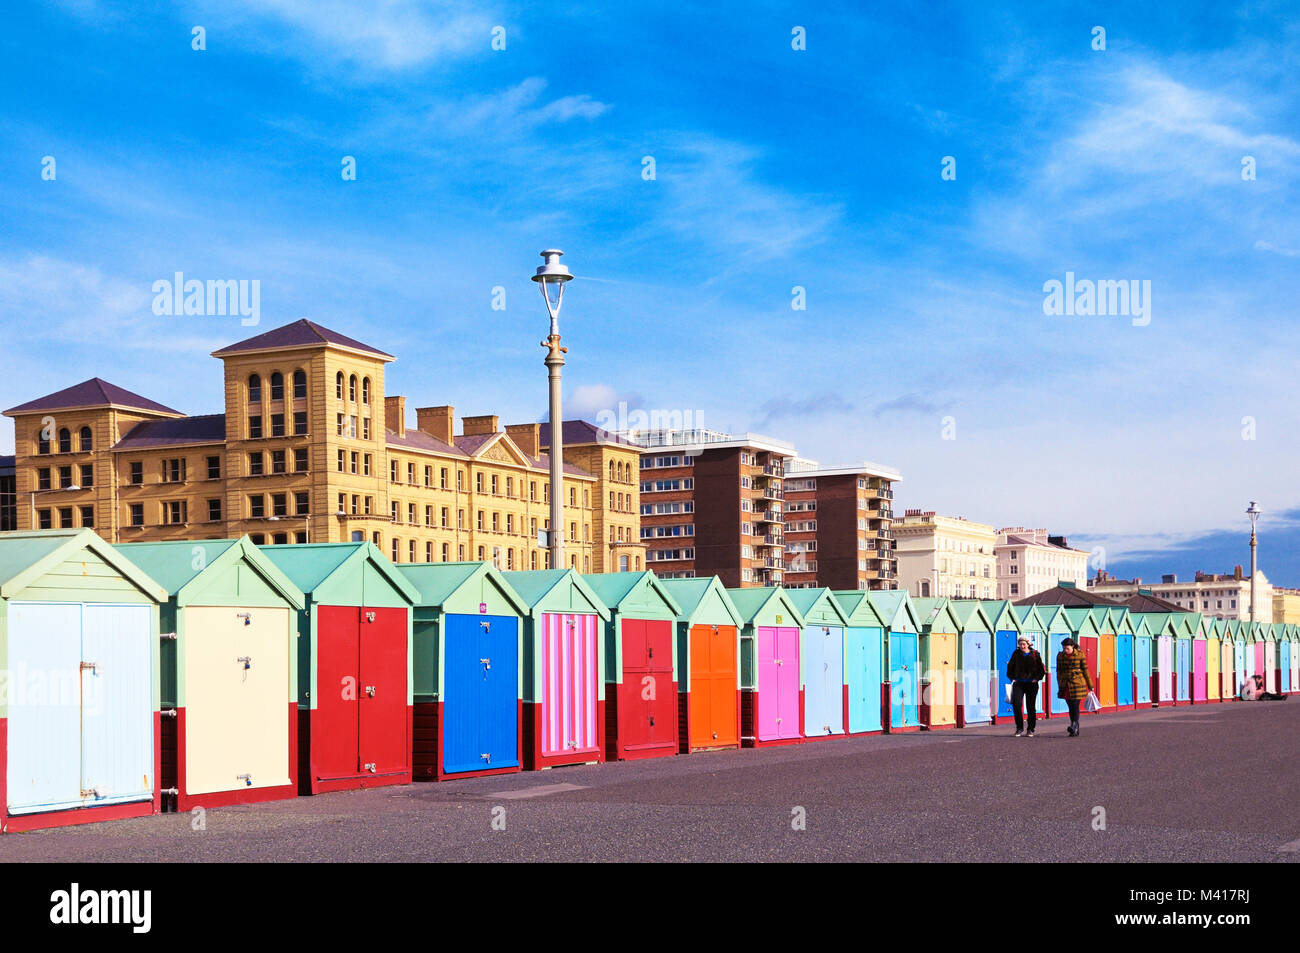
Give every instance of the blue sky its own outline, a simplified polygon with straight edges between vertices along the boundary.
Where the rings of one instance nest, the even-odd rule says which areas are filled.
[[[590,416],[617,405],[698,413],[706,426],[781,436],[826,464],[875,459],[904,472],[896,502],[1000,524],[1044,525],[1106,551],[1114,573],[1152,564],[1221,570],[1241,560],[1245,502],[1261,499],[1272,539],[1300,541],[1300,403],[1295,399],[1300,213],[1300,25],[1283,4],[942,4],[861,15],[858,4],[719,4],[704,12],[631,4],[532,5],[282,0],[133,4],[129,16],[94,0],[11,7],[1,41],[0,318],[7,333],[0,382],[4,407],[95,375],[195,414],[220,409],[220,367],[207,353],[251,333],[234,318],[154,316],[151,283],[172,276],[260,280],[262,330],[305,316],[396,354],[387,389],[413,401],[525,421],[544,412],[543,310],[529,277],[542,247],[560,246],[576,275],[563,311],[568,412]],[[1151,281],[1151,323],[1141,328],[1124,316],[1045,316],[1043,283],[1066,276]],[[1262,568],[1280,581],[1300,582],[1299,546],[1274,544]],[[339,175],[344,155],[357,158],[356,182]],[[193,26],[206,28],[206,50],[190,49]],[[943,156],[956,158],[956,180],[940,178]],[[40,178],[45,155],[57,160],[55,181]],[[791,49],[793,27],[806,28],[806,50]],[[807,310],[791,309],[793,287],[805,288]],[[491,309],[494,287],[506,288],[506,310]],[[1256,179],[1242,180],[1242,157],[1255,158]],[[1091,49],[1096,25],[1106,28],[1106,50]],[[506,49],[492,50],[493,27],[505,27]],[[643,156],[654,156],[656,179],[642,179]]]

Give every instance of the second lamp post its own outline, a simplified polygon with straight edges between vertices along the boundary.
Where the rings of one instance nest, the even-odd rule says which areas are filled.
[[[539,284],[550,318],[550,334],[541,344],[548,351],[544,361],[549,373],[549,408],[550,430],[549,448],[550,478],[550,529],[548,540],[552,568],[563,569],[563,528],[562,504],[563,484],[563,445],[561,395],[561,371],[567,349],[561,346],[558,319],[565,283],[574,277],[559,260],[564,253],[556,248],[540,251],[545,263],[538,267],[532,279]]]

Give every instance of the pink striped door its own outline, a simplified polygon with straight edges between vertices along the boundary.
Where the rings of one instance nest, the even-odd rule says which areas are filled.
[[[544,635],[542,729],[542,753],[545,757],[598,751],[597,720],[597,669],[596,616],[588,615],[545,613],[543,617]]]

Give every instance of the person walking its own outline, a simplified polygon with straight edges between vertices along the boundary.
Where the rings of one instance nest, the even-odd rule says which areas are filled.
[[[1025,723],[1021,708],[1023,702],[1027,713],[1028,723],[1027,737],[1034,737],[1036,724],[1036,700],[1039,689],[1039,682],[1045,677],[1046,671],[1041,657],[1028,638],[1022,636],[1018,641],[1018,646],[1008,660],[1006,674],[1011,683],[1011,700],[1016,726],[1015,737],[1025,736]]]
[[[1058,696],[1067,702],[1070,717],[1069,736],[1076,737],[1080,735],[1079,712],[1081,703],[1094,688],[1088,669],[1086,656],[1073,639],[1067,638],[1062,641],[1062,651],[1056,656],[1056,681],[1058,688]]]

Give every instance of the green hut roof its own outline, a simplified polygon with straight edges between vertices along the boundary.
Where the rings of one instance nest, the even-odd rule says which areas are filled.
[[[922,626],[933,632],[945,633],[950,632],[954,634],[960,630],[960,625],[949,604],[949,600],[945,598],[922,598],[911,599],[915,608],[916,614]]]
[[[887,627],[894,628],[894,624],[901,614],[906,616],[906,621],[910,622],[914,631],[920,631],[921,625],[914,604],[906,590],[870,590],[867,596]]]
[[[161,584],[180,605],[185,605],[203,575],[221,573],[234,562],[243,562],[251,566],[267,585],[295,608],[301,610],[305,605],[304,593],[246,535],[238,539],[225,540],[152,542],[119,544],[115,547]]]
[[[743,627],[744,621],[717,575],[706,578],[665,579],[659,580],[660,586],[673,597],[679,606],[679,621],[690,624],[712,592],[718,597],[735,626]]]
[[[832,592],[848,620],[848,625],[858,627],[887,627],[887,623],[883,620],[866,590],[845,590]]]
[[[73,559],[76,551],[89,550],[156,602],[162,603],[168,600],[167,591],[155,580],[129,558],[90,529],[65,530],[12,531],[0,535],[0,598],[11,598],[66,560]]]
[[[726,590],[746,625],[751,624],[766,610],[774,610],[779,607],[790,613],[793,625],[800,627],[804,625],[803,617],[789,597],[789,591],[779,587],[752,588],[730,588]]]
[[[814,613],[824,614],[828,613],[842,625],[848,625],[847,616],[829,588],[804,588],[786,590],[788,596],[805,620],[805,624],[813,624],[811,617]]]
[[[583,574],[582,578],[610,610],[620,610],[629,599],[639,594],[643,601],[649,593],[651,601],[660,600],[674,617],[680,615],[680,606],[664,587],[652,571]]]
[[[258,548],[305,594],[311,595],[338,571],[355,567],[369,560],[386,581],[411,604],[415,604],[419,596],[418,592],[383,554],[371,542],[341,542],[331,543],[262,545]]]
[[[569,569],[510,571],[503,573],[504,578],[528,607],[530,612],[536,612],[550,595],[564,586],[573,586],[589,604],[592,610],[604,620],[609,621],[610,612],[601,599],[576,570]]]
[[[529,608],[502,575],[490,562],[438,563],[415,563],[399,564],[395,567],[420,595],[415,605],[428,608],[440,608],[467,586],[473,587],[480,580],[487,580],[489,584],[494,585],[511,607],[521,614],[526,614]]]

